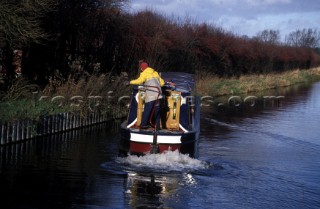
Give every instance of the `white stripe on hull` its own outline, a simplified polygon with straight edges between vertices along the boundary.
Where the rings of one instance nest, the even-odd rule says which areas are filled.
[[[180,144],[181,142],[181,136],[163,135],[158,135],[157,138],[157,143],[160,144]],[[146,143],[153,143],[153,135],[148,135],[133,133],[131,133],[130,141]]]

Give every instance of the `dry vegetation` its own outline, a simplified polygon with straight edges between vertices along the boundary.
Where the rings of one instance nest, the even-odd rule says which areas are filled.
[[[239,77],[225,78],[220,78],[213,74],[207,73],[199,73],[197,76],[197,93],[200,95],[208,95],[213,96],[246,94],[251,92],[255,92],[282,87],[290,86],[296,84],[300,83],[313,81],[320,80],[320,67],[307,70],[302,70],[298,69],[293,71],[288,71],[281,73],[258,74],[254,75],[243,75]]]
[[[118,111],[122,108],[126,108],[124,104],[118,102],[118,98],[122,96],[129,95],[129,88],[131,87],[125,85],[127,77],[119,76],[114,77],[109,74],[99,74],[101,75],[84,76],[79,79],[75,79],[70,77],[66,82],[63,82],[61,77],[52,78],[42,93],[43,96],[47,96],[53,100],[52,98],[57,98],[55,102],[59,103],[59,105],[70,107],[74,111],[80,111],[84,117],[90,111],[98,111],[102,113],[111,113],[115,111]]]
[[[121,103],[118,100],[119,97],[129,95],[129,91],[130,87],[124,85],[126,78],[122,77],[110,77],[110,75],[103,74],[87,77],[83,77],[77,80],[70,77],[67,81],[58,76],[51,78],[49,84],[40,92],[36,85],[31,84],[24,79],[19,79],[14,82],[3,98],[0,104],[1,111],[0,114],[0,121],[7,121],[26,118],[33,119],[37,119],[42,115],[47,115],[65,112],[80,112],[81,116],[85,117],[92,111],[98,112],[101,114],[107,114],[111,115],[121,111],[126,112],[127,108],[126,104],[127,100]]]

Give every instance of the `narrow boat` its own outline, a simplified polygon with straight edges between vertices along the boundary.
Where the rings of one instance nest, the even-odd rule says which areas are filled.
[[[162,89],[162,99],[159,99],[160,107],[159,115],[160,119],[160,128],[158,129],[155,123],[148,129],[140,129],[140,126],[144,104],[145,89],[144,86],[134,86],[133,89],[129,111],[127,119],[121,124],[120,131],[120,137],[119,150],[120,155],[129,155],[127,154],[141,155],[159,153],[178,150],[181,154],[187,154],[191,157],[197,157],[198,153],[198,144],[200,129],[200,99],[197,97],[192,95],[195,89],[195,82],[194,75],[192,74],[176,72],[161,73],[161,76],[164,80],[173,82],[176,86],[165,85]],[[150,122],[155,121],[154,115],[150,116]]]

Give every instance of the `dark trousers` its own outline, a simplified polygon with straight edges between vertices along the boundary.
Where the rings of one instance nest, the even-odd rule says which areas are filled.
[[[158,102],[154,101],[151,101],[147,103],[145,103],[141,121],[141,126],[151,125],[150,122],[150,117],[152,113],[152,111],[154,104],[156,105],[155,108],[152,119],[153,126],[156,122],[158,130],[160,127],[160,117],[159,113],[160,109],[160,99]]]

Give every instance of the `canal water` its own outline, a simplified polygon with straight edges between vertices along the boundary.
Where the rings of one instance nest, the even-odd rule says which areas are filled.
[[[193,159],[175,152],[171,152],[161,155],[152,155],[141,157],[131,156],[124,158],[118,157],[117,144],[119,138],[118,129],[120,121],[110,124],[105,124],[28,141],[24,143],[1,147],[0,176],[0,208],[43,209],[51,209],[154,208],[279,208],[320,208],[320,82],[316,84],[269,92],[257,95],[219,99],[212,98],[210,102],[206,101],[202,109],[201,130],[199,145],[199,158]]]

